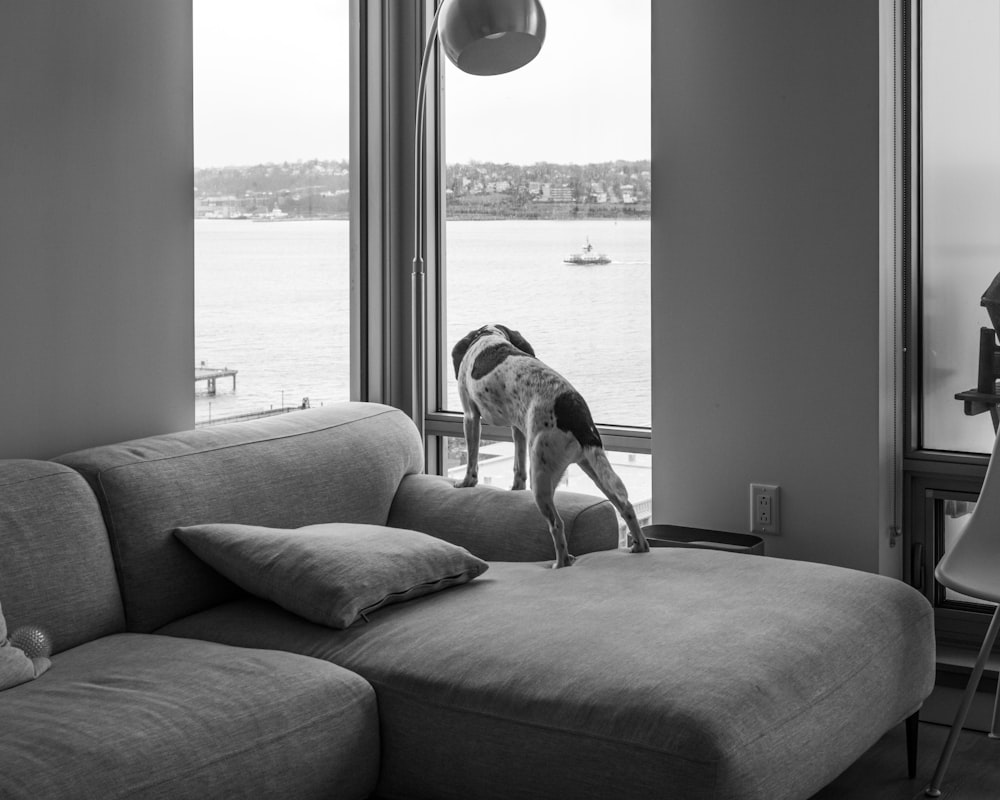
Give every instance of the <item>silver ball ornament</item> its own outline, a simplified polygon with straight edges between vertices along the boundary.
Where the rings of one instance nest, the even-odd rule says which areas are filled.
[[[9,643],[13,646],[19,648],[30,658],[48,658],[52,652],[52,640],[48,633],[36,626],[26,625],[16,628],[9,636]]]

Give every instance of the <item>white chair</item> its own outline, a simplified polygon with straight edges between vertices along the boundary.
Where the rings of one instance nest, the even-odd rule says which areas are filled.
[[[993,603],[1000,603],[1000,436],[995,443],[980,496],[974,510],[961,534],[941,559],[935,570],[935,578],[943,586],[971,597]],[[994,613],[934,775],[924,794],[930,797],[941,796],[940,787],[980,681],[982,674],[1000,627],[1000,605]],[[1000,685],[996,698],[990,736],[998,738],[998,712],[1000,708]]]

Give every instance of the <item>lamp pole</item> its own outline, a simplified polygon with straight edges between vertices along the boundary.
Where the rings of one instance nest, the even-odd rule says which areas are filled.
[[[440,15],[443,7],[442,3],[437,6],[423,50],[417,86],[414,132],[414,186],[413,255],[411,281],[412,318],[411,389],[412,417],[423,443],[425,437],[426,369],[426,269],[423,251],[426,220],[425,197],[426,164],[425,160],[426,118],[426,87],[431,59],[435,49]]]
[[[414,190],[413,227],[414,249],[411,278],[411,397],[412,417],[423,443],[425,436],[426,372],[426,270],[424,258],[426,223],[426,96],[430,64],[440,32],[443,48],[449,59],[461,70],[475,75],[497,75],[517,69],[532,60],[541,48],[545,34],[545,16],[539,0],[439,0],[422,53],[417,85],[414,127]],[[445,9],[443,31],[438,23]]]

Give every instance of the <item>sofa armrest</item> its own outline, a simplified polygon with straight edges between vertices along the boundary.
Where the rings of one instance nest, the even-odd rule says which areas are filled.
[[[387,525],[420,531],[461,546],[487,561],[540,561],[554,558],[554,547],[547,523],[537,507],[530,491],[511,491],[491,486],[457,488],[445,477],[412,473],[402,479],[390,509]],[[604,499],[572,492],[556,492],[555,501],[564,523],[569,552],[574,555],[600,550],[615,549],[618,545],[618,520],[612,505]]]

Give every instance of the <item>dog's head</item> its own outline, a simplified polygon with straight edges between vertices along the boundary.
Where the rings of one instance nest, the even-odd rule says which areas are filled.
[[[499,324],[492,324],[483,326],[470,332],[453,347],[452,358],[456,377],[458,377],[460,365],[470,347],[479,339],[488,336],[499,336],[507,340],[514,346],[531,357],[535,357],[535,353],[531,345],[519,332]]]

